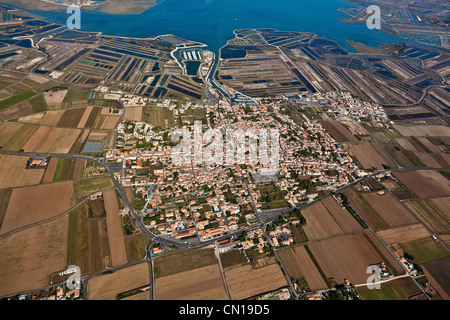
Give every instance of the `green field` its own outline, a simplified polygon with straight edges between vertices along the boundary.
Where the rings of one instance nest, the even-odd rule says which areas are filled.
[[[410,241],[411,242],[400,243],[400,245],[405,252],[409,255],[414,257],[414,261],[419,264],[428,261],[437,259],[442,258],[449,255],[446,249],[435,240],[431,237],[427,237],[421,239]]]
[[[8,206],[9,201],[12,191],[11,187],[10,189],[1,189],[0,192],[0,228]]]
[[[57,167],[56,167],[54,176],[53,181],[56,182],[60,180],[60,176],[62,167],[64,160],[64,158],[59,158],[61,159],[58,159]]]
[[[78,197],[83,197],[99,191],[113,188],[114,184],[109,175],[100,175],[79,180],[77,184],[77,193]]]
[[[235,265],[244,264],[248,262],[246,257],[242,251],[240,250],[232,250],[219,255],[221,256],[220,257],[223,268],[226,268]]]
[[[284,199],[282,200],[278,200],[272,201],[268,203],[263,203],[261,207],[262,210],[269,210],[273,209],[286,208],[290,207],[289,203],[285,200]]]
[[[40,95],[34,97],[29,101],[32,106],[33,110],[35,113],[39,113],[43,112],[47,110],[47,106],[45,101],[43,97]]]
[[[0,110],[3,110],[21,102],[29,99],[35,95],[36,95],[36,93],[32,91],[28,91],[19,94],[12,97],[10,97],[1,101],[0,102]]]
[[[408,298],[403,291],[400,285],[395,281],[391,281],[386,283],[381,284],[381,289],[373,289],[371,290],[365,286],[359,287],[357,288],[357,292],[358,292],[362,300],[404,300]]]
[[[400,300],[417,299],[421,300],[426,298],[422,291],[412,279],[408,277],[403,277],[380,284],[380,289],[375,288],[371,290],[365,286],[361,286],[356,289],[360,296],[362,300]]]

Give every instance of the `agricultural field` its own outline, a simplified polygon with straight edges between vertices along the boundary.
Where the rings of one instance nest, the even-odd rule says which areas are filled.
[[[23,127],[23,124],[21,124],[14,122],[5,122],[0,125],[0,146],[4,146],[8,141],[12,137]]]
[[[404,185],[413,192],[420,198],[438,198],[450,196],[450,184],[449,180],[442,175],[438,171],[420,170],[419,171],[399,172],[394,173],[394,176]]]
[[[306,220],[306,224],[302,227],[307,237],[310,241],[324,239],[330,237],[347,233],[357,232],[362,230],[361,226],[358,223],[347,210],[341,208],[333,198],[330,197],[325,200],[303,210],[302,213]]]
[[[217,264],[217,259],[215,255],[213,247],[204,247],[199,249],[183,250],[184,251],[170,253],[166,255],[158,257],[154,260],[154,269],[156,278],[162,277],[204,267]]]
[[[108,237],[106,219],[102,218],[94,218],[89,216],[90,205],[85,203],[69,214],[68,243],[67,264],[70,265],[79,265],[82,275],[85,275],[102,271],[111,266],[111,256]]]
[[[4,137],[4,143],[2,146],[4,150],[15,151],[19,151],[36,131],[39,127],[38,125],[28,124],[20,124],[20,128],[16,131],[17,127],[12,128],[15,132],[10,135]],[[8,126],[7,131],[11,130],[11,126]]]
[[[119,300],[131,300],[140,301],[151,300],[151,291],[149,290],[142,292],[129,296],[126,297]]]
[[[54,170],[54,174],[52,178],[54,182],[58,181],[75,180],[80,179],[84,177],[84,171],[86,167],[86,159],[72,158],[57,158],[57,164]],[[49,165],[50,167],[50,162]]]
[[[0,189],[0,228],[3,221],[8,205],[11,195],[12,191],[11,187],[7,189]]]
[[[119,266],[127,263],[127,256],[123,234],[121,220],[119,214],[119,208],[115,190],[103,191],[104,202],[106,213],[106,218],[108,234],[112,263],[113,267]]]
[[[84,128],[91,128],[93,125],[97,117],[100,110],[100,108],[96,107],[88,107],[86,108],[85,108],[82,116],[77,126],[77,128],[81,129]]]
[[[284,248],[277,251],[289,276],[294,279],[298,281],[303,279],[307,282],[308,288],[312,291],[314,291],[328,288],[326,281],[306,250],[304,246],[296,246],[289,248]]]
[[[343,208],[338,204],[334,198],[329,197],[322,201],[325,207],[334,219],[338,224],[344,233],[352,233],[357,232],[363,230],[359,223],[353,218],[349,211]]]
[[[381,290],[371,290],[366,287],[368,286],[361,286],[356,289],[362,300],[407,300],[411,297],[417,296],[421,294],[423,295],[419,287],[414,283],[412,279],[408,278],[401,278],[380,284]]]
[[[416,152],[415,153],[414,153],[416,156],[424,165],[424,167],[433,168],[442,168],[442,166],[432,155],[424,153]]]
[[[67,235],[68,217],[64,216],[55,220],[0,238],[0,268],[2,271],[0,274],[0,296],[15,294],[21,292],[42,288],[49,285],[49,277],[51,273],[62,271],[68,267],[66,259],[67,253]]]
[[[160,300],[226,300],[227,298],[222,278],[220,272],[218,264],[215,264],[162,277],[158,277],[155,281],[155,299]]]
[[[436,234],[450,234],[450,213],[448,209],[450,206],[450,197],[443,197],[445,198],[422,199],[415,199],[404,201],[404,204],[424,223]]]
[[[382,150],[377,150],[375,143],[365,141],[357,144],[352,144],[348,145],[352,154],[353,154],[365,169],[373,169],[382,170],[386,167],[393,168],[396,166],[395,165]]]
[[[384,149],[386,149],[399,166],[406,168],[420,168],[425,166],[425,165],[416,155],[413,151],[403,150],[401,150],[396,147],[390,146],[388,146]]]
[[[78,197],[84,197],[96,192],[113,188],[114,184],[109,175],[99,175],[101,176],[96,176],[82,179],[77,181],[76,191]]]
[[[306,218],[306,224],[303,229],[308,239],[312,241],[338,235],[343,234],[342,230],[336,222],[322,203],[318,203],[302,211],[302,215]]]
[[[419,264],[436,259],[438,259],[450,255],[450,253],[439,243],[430,236],[428,236],[423,238],[406,242],[401,242],[400,245],[403,250],[409,255],[413,257],[415,262]]]
[[[170,128],[174,123],[174,118],[173,111],[167,108],[153,107],[143,107],[142,111],[141,120],[143,122],[145,122],[154,126],[157,126],[165,128]]]
[[[126,106],[125,111],[124,119],[131,121],[141,122],[143,113],[143,107],[127,107]]]
[[[327,130],[336,141],[343,142],[355,142],[359,140],[340,122],[336,121],[324,121],[320,123],[322,124],[322,126]]]
[[[394,127],[400,134],[404,136],[417,137],[424,137],[428,136],[437,137],[441,137],[450,136],[450,128],[445,126],[433,126],[429,125],[411,126],[406,126],[394,125]]]
[[[68,153],[79,136],[82,130],[75,129],[55,128],[43,126],[40,126],[23,147],[25,152],[55,153]]]
[[[11,97],[9,97],[0,101],[0,110],[4,110],[9,108],[22,102],[27,100],[36,95],[37,94],[33,91],[28,91],[16,95]]]
[[[427,138],[423,137],[419,137],[418,139],[417,137],[418,142],[424,147],[424,151],[427,151],[431,153],[438,153],[444,151],[446,151],[446,148],[444,146],[440,146],[440,141],[437,141],[436,145]]]
[[[74,109],[69,109],[65,110],[62,116],[57,124],[58,127],[71,128],[78,128],[78,126],[84,116],[85,112],[88,108],[72,108]],[[84,127],[83,125],[82,128]]]
[[[448,255],[447,257],[427,262],[422,265],[422,269],[423,268],[427,277],[432,285],[437,291],[442,298],[446,300],[450,300],[450,278],[448,270],[450,270],[450,258]]]
[[[145,247],[145,242],[141,234],[135,234],[133,235],[126,235],[124,238],[127,256],[128,263],[135,262],[142,259],[146,256]]]
[[[416,224],[412,224],[401,227],[393,228],[377,232],[377,235],[381,238],[384,243],[388,245],[401,242],[406,242],[416,240],[425,237],[430,236],[430,234],[426,228],[422,226],[423,225],[418,223]]]
[[[278,289],[287,286],[286,280],[278,264],[275,263],[265,267],[255,269],[250,265],[246,265],[230,269],[224,272],[230,295],[231,300],[240,300],[250,298],[256,295]]]
[[[381,220],[385,222],[389,227],[397,227],[404,226],[410,224],[414,224],[418,222],[411,214],[408,210],[404,208],[400,202],[396,200],[393,196],[387,193],[383,195],[379,195],[376,193],[365,193],[361,195],[367,202],[376,212]]]
[[[149,285],[150,281],[149,266],[147,261],[133,266],[118,270],[112,273],[102,275],[92,278],[87,281],[87,300],[117,300],[117,295],[131,290]]]
[[[29,157],[25,156],[0,155],[0,172],[2,172],[0,179],[0,189],[4,188],[26,186],[39,184],[44,174],[45,169],[36,168],[30,169],[26,169],[26,167]]]
[[[312,255],[328,279],[332,279],[338,283],[344,283],[344,279],[348,279],[351,283],[356,284],[365,283],[367,279],[367,267],[372,264],[377,264],[384,261],[391,273],[397,274],[404,271],[387,250],[375,238],[372,233],[364,232],[358,234],[350,235],[346,235],[309,243],[308,247]]]
[[[103,130],[114,130],[116,126],[120,119],[120,116],[117,115],[101,114],[99,115],[98,115],[93,125],[94,129]],[[105,108],[101,109],[105,111]]]
[[[359,214],[370,227],[376,231],[385,230],[394,227],[398,227],[418,223],[418,222],[409,211],[402,206],[394,197],[387,193],[383,195],[379,195],[375,192],[358,194],[352,189],[346,189],[344,192],[354,210]]]
[[[17,122],[21,123],[38,124],[40,122],[44,115],[43,113],[36,113],[38,114],[34,114],[21,117],[17,119]]]
[[[67,88],[66,90],[57,90],[53,91],[53,90],[45,92],[44,94],[44,98],[47,105],[50,110],[56,109],[60,109],[65,98],[68,92]]]
[[[60,183],[47,184],[18,188],[13,189],[7,210],[0,230],[0,234],[5,234],[11,231],[43,221],[54,217],[70,209],[73,204],[72,197],[73,183],[69,181]]]
[[[418,151],[416,147],[413,144],[410,139],[406,138],[396,138],[395,140],[403,149],[411,151]]]
[[[91,199],[88,201],[90,210],[89,211],[89,216],[93,218],[106,217],[105,205],[103,199],[101,198],[97,198],[95,199]]]
[[[44,126],[48,126],[53,127],[57,125],[65,111],[66,110],[55,110],[53,111],[47,111],[44,115],[39,123],[40,125]]]
[[[232,266],[244,264],[248,263],[247,257],[245,255],[242,250],[232,250],[227,252],[220,254],[220,257],[223,268],[227,268]]]
[[[77,87],[75,86],[71,86],[65,96],[62,102],[61,108],[65,109],[66,108],[76,107],[80,106],[84,106],[88,105],[88,99],[90,90],[86,88]]]

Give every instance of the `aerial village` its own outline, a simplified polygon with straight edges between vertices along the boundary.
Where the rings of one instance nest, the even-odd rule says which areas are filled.
[[[116,178],[126,187],[132,187],[134,196],[143,204],[136,208],[142,213],[145,225],[155,233],[178,239],[198,238],[202,241],[214,239],[258,224],[257,212],[271,212],[275,215],[316,199],[328,192],[332,191],[368,174],[356,165],[346,149],[332,137],[318,121],[302,113],[298,116],[290,114],[288,106],[292,99],[317,104],[337,117],[359,121],[363,119],[374,126],[389,126],[389,121],[381,106],[353,99],[348,93],[329,93],[298,96],[285,95],[269,103],[261,98],[260,105],[232,105],[225,99],[219,101],[218,105],[187,102],[180,104],[167,100],[158,100],[158,107],[173,110],[174,118],[186,119],[173,126],[159,127],[143,122],[124,120],[118,125],[116,148],[106,151],[105,158],[115,169]],[[194,131],[193,121],[181,117],[188,112],[204,113],[202,130],[225,127],[232,130],[254,131],[260,129],[276,129],[280,135],[280,155],[278,171],[271,175],[260,174],[267,168],[260,162],[228,165],[212,165],[189,163],[181,166],[174,163],[171,153],[173,147],[178,143],[171,140],[172,134],[180,125]],[[270,232],[273,246],[291,245],[294,241],[290,234],[289,226],[299,223],[298,218]],[[258,228],[248,234],[240,243],[244,248],[257,247],[261,254],[266,245]],[[151,103],[154,99],[125,94],[121,100],[125,108]],[[248,145],[245,150],[249,153]],[[109,89],[102,87],[102,91]]]

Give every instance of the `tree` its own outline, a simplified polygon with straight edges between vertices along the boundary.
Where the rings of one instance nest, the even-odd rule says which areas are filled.
[[[245,241],[248,235],[247,232],[244,232],[240,235],[239,235],[238,239],[241,241]]]

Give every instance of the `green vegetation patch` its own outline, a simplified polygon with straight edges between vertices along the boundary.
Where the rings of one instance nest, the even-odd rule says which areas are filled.
[[[29,101],[31,105],[33,110],[35,113],[39,113],[43,112],[47,110],[47,106],[45,101],[43,97],[40,95],[34,97]]]
[[[438,259],[450,255],[444,247],[431,237],[428,237],[403,243],[400,243],[400,245],[405,252],[410,256],[412,256],[413,260],[417,263],[422,263],[428,261]]]
[[[223,268],[231,267],[231,266],[243,264],[247,263],[248,261],[243,251],[241,250],[231,250],[220,255],[220,257]]]
[[[409,278],[400,278],[395,280],[383,283],[380,285],[380,289],[374,289],[370,290],[367,286],[361,286],[356,289],[360,296],[362,300],[399,300],[416,299],[420,297],[424,298],[424,296],[419,288],[414,281]]]
[[[100,175],[96,176],[87,178],[79,180],[77,184],[77,193],[79,197],[83,197],[99,191],[113,188],[114,184],[109,175]]]
[[[277,200],[262,204],[261,209],[264,210],[269,210],[274,209],[285,208],[290,207],[289,203],[285,200],[283,199],[281,200]]]
[[[12,191],[12,188],[7,188],[9,189],[1,189],[0,192],[0,228],[6,212],[11,195]]]
[[[261,195],[260,201],[262,204],[262,208],[263,210],[283,208],[290,207],[289,203],[284,199],[287,193],[286,191],[282,191],[272,183],[266,185],[262,185],[258,187]]]
[[[28,91],[19,94],[12,97],[10,97],[1,101],[0,102],[0,110],[3,110],[21,102],[27,100],[36,95],[37,94],[33,91]]]
[[[53,181],[56,182],[60,180],[61,171],[63,164],[63,163],[65,159],[63,158],[59,158],[61,159],[58,159],[57,167],[56,167],[54,176]]]
[[[393,281],[381,284],[381,290],[375,289],[371,290],[365,286],[359,287],[357,288],[357,292],[358,292],[362,300],[400,300],[405,299],[403,291],[399,285],[399,284]]]

